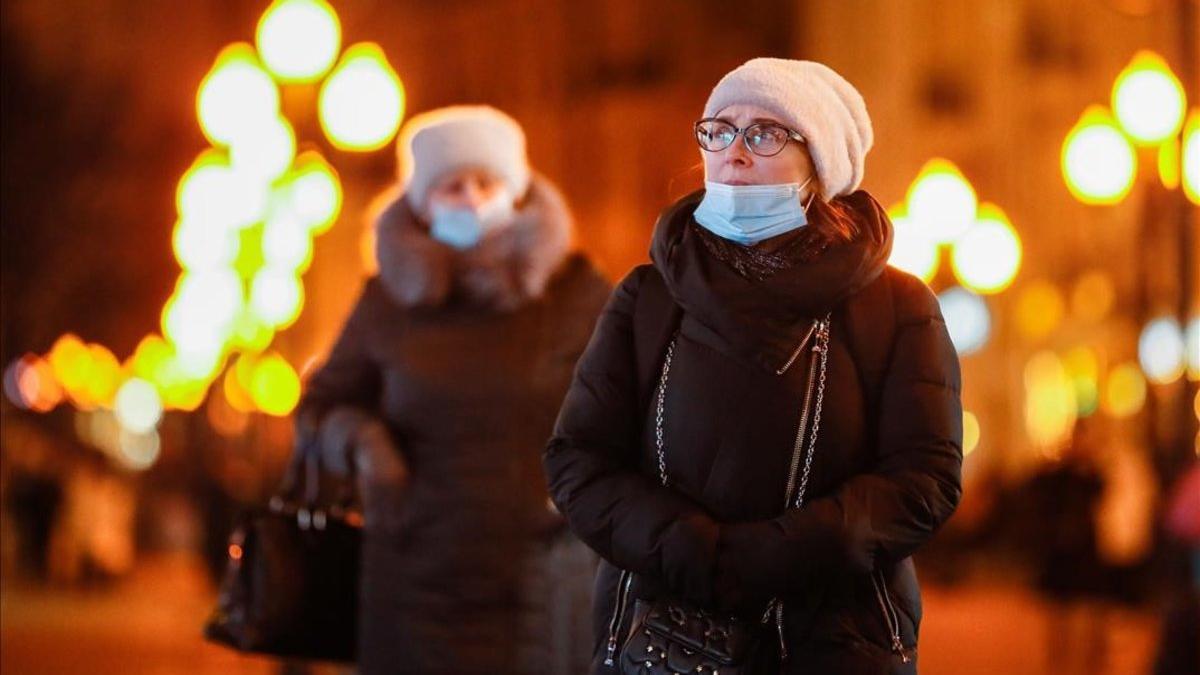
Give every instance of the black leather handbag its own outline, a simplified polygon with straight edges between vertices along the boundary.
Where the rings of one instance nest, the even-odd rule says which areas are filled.
[[[783,603],[777,599],[771,600],[761,621],[749,621],[734,615],[712,612],[675,599],[660,599],[652,602],[635,601],[633,621],[620,656],[619,669],[623,675],[751,675],[778,672],[778,659],[768,647],[769,631],[765,625],[773,618],[779,643],[778,657],[787,658],[783,632]],[[830,315],[814,321],[812,328],[797,350],[797,355],[812,341],[811,361],[785,496],[785,508],[799,508],[803,506],[820,424],[826,378],[830,325]],[[668,344],[658,383],[655,415],[657,462],[661,485],[669,485],[664,440],[664,403],[676,339]]]
[[[220,588],[217,607],[203,629],[206,638],[241,651],[282,657],[350,662],[356,658],[359,565],[363,516],[344,498],[322,507],[317,448],[310,444],[300,462],[293,462],[278,493],[265,508],[243,515],[231,534],[226,572]],[[297,480],[301,470],[305,479]]]

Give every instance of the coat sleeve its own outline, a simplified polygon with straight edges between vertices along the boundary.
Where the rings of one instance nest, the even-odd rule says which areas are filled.
[[[317,433],[328,419],[335,417],[340,420],[353,417],[378,418],[382,379],[381,370],[368,349],[369,323],[372,319],[374,294],[379,290],[374,279],[365,286],[325,362],[309,377],[296,414],[297,431],[301,434]]]
[[[961,494],[962,422],[960,366],[935,297],[922,283],[919,289],[904,289],[908,308],[898,307],[898,323],[890,364],[884,378],[878,414],[878,449],[874,465],[865,473],[854,476],[831,493],[769,521],[722,526],[719,547],[719,563],[722,587],[732,583],[740,593],[789,593],[809,588],[834,575],[871,572],[880,563],[900,561],[918,549],[955,510]]]
[[[699,504],[639,471],[638,460],[643,417],[638,408],[638,381],[633,331],[633,312],[641,278],[654,270],[647,266],[635,269],[614,291],[600,317],[588,345],[578,364],[543,459],[553,500],[576,534],[600,555],[617,566],[650,577],[686,598],[705,603],[711,599],[717,524]]]

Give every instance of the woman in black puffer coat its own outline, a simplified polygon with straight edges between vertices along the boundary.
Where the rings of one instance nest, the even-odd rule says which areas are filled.
[[[667,598],[757,623],[766,614],[771,627],[760,631],[775,673],[915,673],[921,601],[911,556],[952,513],[960,497],[961,435],[960,371],[936,298],[920,280],[887,266],[893,229],[880,204],[857,188],[872,137],[863,99],[842,77],[818,63],[756,58],[726,76],[715,88],[696,131],[705,161],[706,188],[665,209],[654,231],[650,264],[635,268],[614,291],[579,364],[544,458],[552,495],[575,532],[603,558],[594,597],[594,673],[624,672],[621,657],[638,605]]]
[[[472,106],[444,109],[411,119],[402,135],[404,188],[380,215],[376,227],[379,275],[368,280],[325,364],[310,378],[297,414],[298,433],[318,438],[325,464],[336,471],[353,458],[366,511],[359,630],[359,664],[362,674],[463,675],[566,675],[581,672],[578,654],[585,651],[586,600],[595,557],[567,531],[561,517],[549,507],[539,454],[576,364],[611,287],[573,244],[573,224],[562,195],[544,177],[529,174],[522,131],[514,120],[490,107]]]

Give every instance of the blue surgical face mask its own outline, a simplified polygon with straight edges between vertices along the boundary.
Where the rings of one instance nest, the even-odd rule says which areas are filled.
[[[430,233],[433,238],[459,250],[469,249],[477,245],[487,233],[500,229],[512,220],[513,210],[513,199],[505,191],[475,209],[464,207],[451,207],[435,203],[431,207],[432,220]]]
[[[697,223],[716,235],[743,245],[752,245],[807,225],[806,208],[800,201],[801,190],[812,180],[811,176],[802,183],[736,186],[706,181],[706,194],[693,215]]]

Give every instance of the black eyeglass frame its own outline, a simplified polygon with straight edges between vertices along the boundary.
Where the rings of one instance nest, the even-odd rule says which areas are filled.
[[[805,138],[796,131],[777,123],[756,122],[740,129],[726,120],[720,118],[712,117],[698,120],[693,125],[694,136],[701,149],[707,152],[721,152],[734,143],[739,135],[742,137],[743,144],[749,152],[761,157],[771,157],[780,154],[786,146],[786,140],[775,152],[768,154],[756,151],[748,139],[748,132],[758,127],[782,129],[787,135],[787,139],[803,144],[807,143]],[[729,143],[719,148],[711,149],[705,146],[700,139],[701,125],[712,122],[717,122],[730,126],[734,131],[734,135]]]

